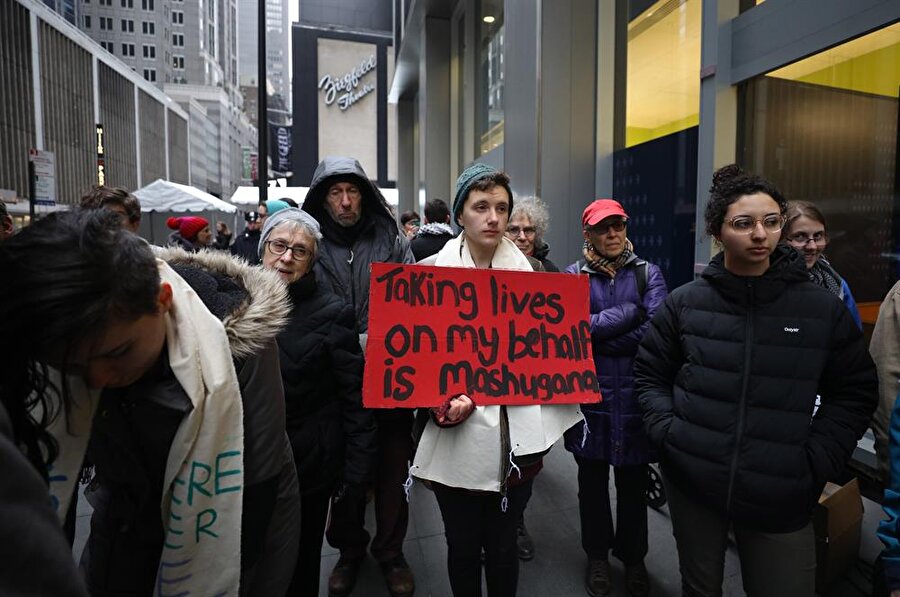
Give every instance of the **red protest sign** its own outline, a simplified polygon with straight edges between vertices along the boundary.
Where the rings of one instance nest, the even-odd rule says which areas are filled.
[[[588,281],[586,276],[486,269],[453,268],[375,263],[371,268],[368,336],[363,389],[363,405],[372,408],[410,408],[439,406],[450,396],[466,392],[480,404],[529,405],[598,402],[601,397],[591,352]]]

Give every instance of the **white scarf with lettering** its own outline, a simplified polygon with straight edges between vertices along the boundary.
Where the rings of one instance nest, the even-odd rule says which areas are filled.
[[[167,462],[161,508],[165,539],[153,595],[239,595],[241,556],[240,550],[243,484],[243,410],[239,386],[224,326],[205,306],[192,288],[165,261],[157,260],[162,281],[170,284],[173,291],[173,307],[166,315],[166,336],[169,364],[176,378],[192,402],[193,408],[182,421],[171,444]],[[59,520],[64,520],[86,450],[94,411],[99,400],[99,392],[89,391],[82,380],[70,377],[73,406],[68,417],[58,417],[50,429],[60,445],[60,456],[49,471],[51,496],[58,509]]]
[[[411,475],[453,487],[483,491],[500,491],[503,459],[542,452],[550,448],[569,428],[584,420],[578,404],[551,405],[507,406],[511,454],[501,454],[500,407],[495,405],[477,406],[468,418],[456,427],[440,428],[429,419],[419,443],[411,471]],[[447,267],[476,267],[462,233],[448,242],[435,258],[433,265]],[[529,261],[511,240],[501,236],[501,241],[492,259],[491,268],[498,269],[533,271]]]

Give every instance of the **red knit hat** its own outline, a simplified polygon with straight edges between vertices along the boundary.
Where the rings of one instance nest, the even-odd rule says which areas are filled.
[[[198,233],[205,227],[209,227],[209,223],[205,218],[194,216],[189,216],[185,217],[170,217],[167,221],[167,226],[171,229],[178,230],[183,238],[193,241]]]

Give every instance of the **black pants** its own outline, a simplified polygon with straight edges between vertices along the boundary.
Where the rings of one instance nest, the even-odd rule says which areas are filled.
[[[531,494],[533,479],[529,480],[507,491],[507,508],[505,513],[501,507],[501,497],[498,493],[472,492],[434,484],[434,490],[442,515],[448,549],[448,569],[450,584],[454,595],[458,597],[480,597],[482,593],[481,554],[484,550],[485,575],[488,593],[491,597],[514,597],[517,590],[519,565],[516,541],[516,527]]]
[[[402,549],[408,525],[408,506],[403,485],[407,478],[412,450],[411,428],[413,420],[412,411],[383,413],[376,408],[375,417],[378,424],[377,439],[377,456],[374,487],[376,526],[376,533],[371,545],[371,554],[380,562],[386,562],[403,553]],[[365,528],[366,495],[362,492],[332,505],[331,522],[326,534],[329,544],[341,551],[342,556],[361,559],[365,554],[370,537]]]
[[[579,504],[581,523],[582,546],[589,559],[607,560],[610,551],[626,565],[641,563],[648,552],[648,536],[646,496],[648,481],[648,468],[647,464],[614,467],[617,497],[616,522],[614,529],[609,494],[609,464],[605,461],[587,459],[575,456],[578,467]]]
[[[319,592],[321,553],[323,539],[327,518],[331,490],[326,490],[300,496],[300,525],[299,548],[297,562],[287,596],[292,597],[317,596]]]

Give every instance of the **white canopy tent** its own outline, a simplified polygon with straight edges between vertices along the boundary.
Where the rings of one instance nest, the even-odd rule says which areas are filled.
[[[230,200],[231,203],[240,207],[253,209],[259,202],[259,189],[255,186],[241,186],[236,189]],[[302,205],[309,188],[307,187],[268,187],[268,199],[274,199],[289,198],[295,201],[298,205]]]
[[[172,182],[161,179],[157,180],[133,193],[140,200],[142,212],[182,212],[219,211],[231,214],[235,213],[236,207],[210,194],[193,187]]]
[[[134,192],[141,204],[141,211],[149,216],[142,219],[139,234],[155,245],[160,238],[159,244],[164,244],[164,241],[172,231],[165,225],[169,217],[182,215],[186,212],[207,219],[215,235],[216,219],[224,219],[233,230],[236,207],[210,194],[193,187],[159,179],[154,182]],[[226,217],[222,214],[233,214]],[[153,217],[157,213],[161,217]]]

